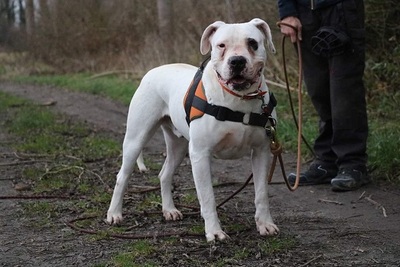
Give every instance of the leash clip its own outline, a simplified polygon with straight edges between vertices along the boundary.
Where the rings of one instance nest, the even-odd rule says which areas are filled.
[[[273,126],[269,125],[265,127],[267,136],[269,137],[271,144],[270,142],[271,153],[274,155],[280,155],[282,152],[282,147],[280,143],[278,141],[276,137],[276,128]]]
[[[274,126],[270,125],[266,125],[265,128],[267,136],[270,138],[271,142],[275,142],[276,138],[276,130]]]

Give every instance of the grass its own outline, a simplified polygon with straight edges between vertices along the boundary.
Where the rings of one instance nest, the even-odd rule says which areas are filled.
[[[290,237],[283,237],[276,238],[278,237],[273,237],[264,242],[261,242],[259,245],[260,250],[265,254],[269,255],[271,254],[284,252],[286,250],[295,247],[296,243],[296,240]]]
[[[5,125],[8,129],[10,133],[15,134],[22,138],[25,141],[15,144],[13,148],[26,153],[64,155],[72,155],[84,162],[89,161],[95,161],[106,157],[117,156],[120,151],[120,144],[116,141],[105,136],[93,133],[87,126],[82,123],[71,122],[68,118],[61,118],[48,110],[46,107],[41,107],[27,101],[22,100],[5,93],[0,93],[0,106],[3,111],[9,109],[14,113],[12,118],[6,119]],[[73,135],[78,136],[77,140],[69,137]]]
[[[56,205],[51,203],[45,202],[28,202],[26,203],[22,203],[21,205],[23,209],[23,212],[24,216],[31,216],[35,214],[40,214],[41,216],[35,220],[31,220],[27,223],[32,227],[38,228],[40,229],[52,227],[52,219],[53,219],[59,216]]]
[[[162,200],[161,199],[161,195],[158,193],[149,193],[139,205],[137,208],[139,211],[152,210],[156,209],[160,207],[161,207]]]
[[[70,75],[51,75],[17,76],[13,78],[13,81],[21,83],[32,83],[40,85],[50,85],[62,88],[66,88],[93,94],[98,95],[106,96],[123,103],[127,106],[138,85],[137,81],[134,81],[116,76],[109,76],[94,78],[89,74],[72,74]]]
[[[227,241],[229,242],[203,243],[188,242],[184,240],[174,239],[161,240],[157,242],[150,240],[143,240],[135,241],[126,247],[123,252],[119,253],[112,258],[105,266],[170,266],[175,265],[179,262],[187,266],[199,266],[203,265],[210,266],[243,266],[240,262],[250,262],[258,257],[270,257],[277,254],[284,253],[297,245],[296,240],[290,237],[276,237],[274,238],[263,239],[256,241],[249,241],[246,239],[239,242]],[[183,243],[184,247],[184,251],[176,251],[174,244]],[[201,251],[204,255],[206,252],[208,260],[201,259],[198,254]]]
[[[91,163],[107,159],[116,159],[120,153],[121,145],[116,140],[100,133],[94,133],[88,125],[74,121],[62,115],[51,112],[48,107],[38,106],[28,101],[0,92],[0,116],[5,119],[1,126],[14,138],[7,144],[12,147],[17,154],[28,159],[33,163],[21,168],[18,178],[32,185],[31,195],[65,195],[72,192],[77,195],[91,195],[91,200],[97,204],[89,208],[93,210],[98,210],[100,204],[104,205],[105,201],[109,201],[109,194],[104,194],[105,188],[100,175],[91,169]],[[35,203],[37,209],[46,214],[45,201],[40,205]],[[25,210],[30,214],[37,214],[33,208],[28,205]]]

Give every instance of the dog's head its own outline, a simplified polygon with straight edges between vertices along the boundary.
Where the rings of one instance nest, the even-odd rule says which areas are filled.
[[[260,82],[266,59],[266,53],[264,44],[265,40],[269,49],[275,54],[275,48],[273,43],[270,29],[267,23],[260,19],[256,18],[247,23],[229,24],[219,21],[215,22],[207,27],[204,32],[201,39],[200,48],[201,53],[205,56],[211,49],[211,62],[220,82],[232,90],[241,91],[245,91],[249,89],[254,85],[258,86]]]

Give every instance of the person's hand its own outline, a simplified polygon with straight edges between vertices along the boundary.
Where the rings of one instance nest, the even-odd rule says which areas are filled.
[[[289,16],[291,17],[287,17],[282,20],[280,26],[281,33],[285,35],[286,36],[290,37],[292,43],[294,43],[298,40],[301,41],[302,39],[302,34],[301,36],[302,30],[302,25],[300,21],[297,17]],[[292,26],[296,29],[297,29],[297,33],[292,27],[290,27],[283,24],[288,24]]]

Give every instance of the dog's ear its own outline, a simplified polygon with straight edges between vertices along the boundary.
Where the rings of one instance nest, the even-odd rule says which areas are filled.
[[[250,20],[250,23],[252,23],[263,33],[266,38],[267,42],[267,45],[269,49],[272,53],[275,53],[276,51],[274,44],[273,44],[271,31],[269,26],[264,20],[257,18]]]
[[[218,28],[225,24],[224,22],[220,21],[216,21],[207,27],[204,31],[201,38],[200,47],[200,51],[202,55],[205,55],[210,51],[211,47],[210,39],[211,37],[215,32]]]

